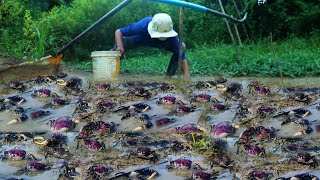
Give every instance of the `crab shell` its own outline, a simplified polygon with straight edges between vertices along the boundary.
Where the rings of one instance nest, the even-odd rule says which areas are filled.
[[[188,159],[182,158],[178,159],[175,160],[171,161],[170,162],[170,166],[176,169],[190,169],[192,166],[192,161]]]
[[[170,123],[172,123],[176,121],[176,119],[172,118],[160,118],[162,119],[157,119],[155,122],[156,126],[162,126],[166,125]]]
[[[248,174],[248,178],[250,179],[263,180],[267,180],[271,178],[272,176],[273,178],[273,174],[268,172],[262,171],[252,171]]]
[[[25,167],[29,170],[34,171],[40,171],[45,169],[45,165],[43,163],[36,161],[29,161],[28,163],[27,161],[27,166]]]
[[[232,133],[234,129],[230,123],[226,122],[221,122],[219,123],[213,127],[211,134],[216,137],[223,138],[227,137],[231,133]]]
[[[103,149],[104,148],[104,144],[99,142],[100,141],[92,140],[85,140],[84,144],[87,149],[91,151],[99,151]]]
[[[99,166],[93,166],[89,167],[88,171],[90,172],[88,173],[93,173],[99,176],[100,177],[106,175],[112,171],[112,168],[101,165],[97,165]]]
[[[5,151],[4,154],[12,160],[21,160],[25,158],[26,156],[26,151],[19,149],[12,149],[8,151]]]
[[[177,133],[180,134],[186,134],[196,132],[198,131],[198,129],[196,125],[191,123],[187,123],[189,124],[186,124],[180,127],[177,127],[173,130]]]
[[[65,117],[61,117],[56,120],[52,122],[51,126],[51,130],[55,132],[66,132],[73,128],[74,127],[74,123],[70,117],[64,116]]]
[[[172,96],[163,96],[165,97],[160,97],[158,101],[156,102],[159,104],[174,104],[176,102],[176,98]]]
[[[194,172],[192,176],[192,179],[206,180],[211,179],[212,179],[212,178],[211,174],[205,172],[201,170],[198,170]]]
[[[264,149],[259,147],[260,146],[252,145],[254,146],[248,145],[244,145],[244,148],[247,153],[251,156],[259,156],[264,154]]]

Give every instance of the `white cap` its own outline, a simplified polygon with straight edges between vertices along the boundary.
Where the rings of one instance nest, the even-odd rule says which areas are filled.
[[[154,16],[152,20],[148,25],[148,31],[152,39],[153,38],[158,38],[163,37],[167,38],[170,37],[174,37],[178,35],[173,29],[173,23],[171,18],[168,14],[164,13],[159,13],[155,15]]]

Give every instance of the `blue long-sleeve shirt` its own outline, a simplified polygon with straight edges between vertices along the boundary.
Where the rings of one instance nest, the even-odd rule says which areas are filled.
[[[126,27],[120,28],[121,33],[125,36],[132,36],[135,43],[147,46],[159,48],[164,49],[173,53],[175,59],[178,60],[179,56],[179,41],[178,37],[174,37],[168,38],[164,41],[162,41],[156,38],[151,38],[151,37],[148,32],[148,24],[152,21],[152,17],[147,17],[143,19]],[[185,52],[183,52],[182,55],[182,60],[186,59]]]

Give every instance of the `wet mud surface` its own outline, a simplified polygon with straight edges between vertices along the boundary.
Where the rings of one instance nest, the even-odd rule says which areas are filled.
[[[288,178],[299,174],[305,177],[320,177],[319,169],[320,151],[319,141],[320,133],[319,78],[284,80],[284,88],[280,79],[239,78],[225,79],[214,77],[194,78],[192,82],[183,83],[173,79],[165,80],[161,77],[121,77],[116,81],[96,82],[91,79],[92,74],[88,72],[68,72],[66,77],[52,77],[48,76],[30,78],[19,80],[19,84],[12,85],[12,79],[3,77],[3,82],[0,88],[1,93],[0,130],[0,179],[36,179],[147,179],[151,177],[157,179],[205,179],[276,179],[280,177]],[[11,150],[25,151],[27,155],[13,155]],[[59,105],[54,104],[53,100],[58,98],[67,101]],[[31,167],[30,162],[43,163],[43,167]],[[46,112],[43,116],[39,110]],[[58,123],[63,118],[63,123]],[[11,98],[15,96],[21,99]]]

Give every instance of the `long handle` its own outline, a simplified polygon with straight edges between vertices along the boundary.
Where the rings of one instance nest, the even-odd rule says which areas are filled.
[[[66,45],[58,52],[57,52],[55,56],[57,56],[61,54],[63,54],[63,52],[69,48],[74,44],[81,38],[86,34],[96,27],[98,25],[112,16],[120,10],[131,2],[133,1],[131,0],[125,0],[109,12],[106,14],[93,24],[80,34],[71,41]]]
[[[177,0],[146,0],[148,1],[161,3],[165,3],[166,4],[180,6],[197,10],[203,12],[209,13],[214,15],[229,19],[235,22],[244,22],[247,17],[247,11],[245,14],[243,18],[241,19],[237,19],[227,14],[216,11],[208,8],[204,6],[188,2]]]

